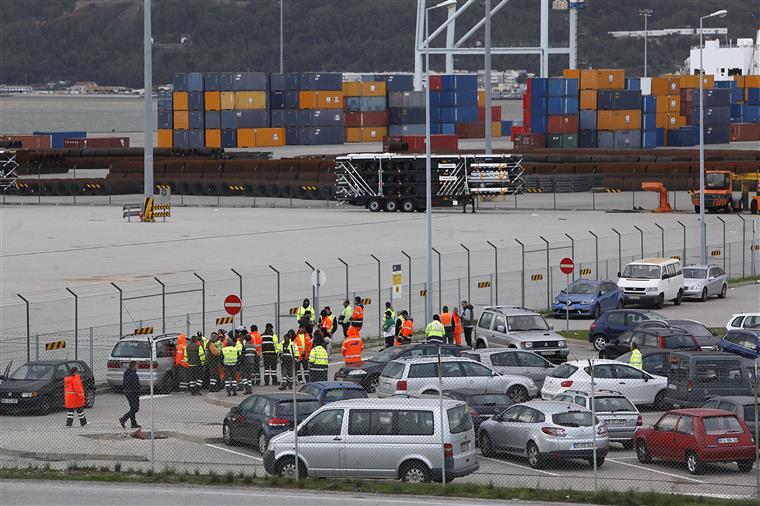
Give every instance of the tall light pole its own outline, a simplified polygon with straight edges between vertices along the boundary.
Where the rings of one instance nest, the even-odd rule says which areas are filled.
[[[154,191],[153,164],[153,153],[152,102],[152,38],[151,15],[151,0],[144,0],[144,137],[144,194],[145,198],[153,197]]]
[[[280,63],[280,73],[284,73],[284,42],[283,44],[284,37],[283,33],[284,21],[284,4],[285,0],[280,0]]]
[[[485,50],[484,73],[485,103],[485,154],[492,155],[492,122],[491,99],[491,6],[491,0],[485,0]]]
[[[445,7],[456,4],[456,0],[446,0],[425,9],[425,74],[426,92],[425,90],[426,112],[426,231],[427,243],[426,248],[427,266],[427,289],[425,303],[425,324],[432,320],[433,311],[432,307],[433,279],[432,206],[432,185],[431,152],[430,99],[430,82],[429,49],[430,41],[428,40],[429,34],[429,12],[435,9]]]
[[[703,84],[704,80],[703,51],[703,20],[708,18],[717,17],[725,17],[728,11],[724,9],[713,12],[708,15],[700,17],[700,60],[699,93],[700,118],[699,127],[699,151],[700,173],[700,196],[699,200],[700,240],[699,244],[700,250],[700,265],[706,265],[707,261],[706,228],[705,219],[705,180],[704,157],[704,106],[703,102],[704,94],[704,88]]]
[[[648,76],[647,71],[647,60],[648,38],[648,19],[654,12],[650,9],[639,9],[639,16],[642,16],[644,19],[644,69],[643,76],[646,77]]]

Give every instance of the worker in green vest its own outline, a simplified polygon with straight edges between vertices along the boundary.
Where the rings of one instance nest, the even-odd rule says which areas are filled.
[[[302,306],[299,306],[296,313],[297,321],[301,321],[304,317],[308,318],[311,322],[315,322],[315,313],[313,307],[312,307],[308,298],[305,298],[303,301]]]
[[[309,356],[309,382],[323,381],[327,381],[328,377],[328,370],[329,358],[325,346],[324,340],[320,334],[315,334],[314,345]]]
[[[439,345],[443,343],[445,332],[445,326],[441,323],[439,314],[433,314],[433,320],[426,326],[425,331],[428,343],[439,344]]]
[[[228,339],[222,350],[225,381],[225,387],[227,392],[227,396],[237,396],[237,382],[236,378],[237,372],[237,366],[239,358],[240,350],[239,346],[232,339]]]
[[[639,349],[638,344],[634,341],[631,345],[632,350],[630,360],[630,365],[639,369],[642,369],[643,365],[642,355]]]

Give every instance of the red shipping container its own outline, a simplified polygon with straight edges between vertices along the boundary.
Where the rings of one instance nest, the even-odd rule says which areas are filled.
[[[760,140],[760,123],[735,123],[730,125],[730,141],[734,142],[749,141],[756,141]]]
[[[27,149],[51,149],[51,135],[5,135],[0,137],[0,140],[7,142],[20,143],[22,148]]]
[[[388,114],[386,110],[382,112],[367,112],[361,113],[361,122],[363,127],[383,127],[388,125]]]
[[[491,106],[491,121],[493,122],[497,121],[501,121],[502,113],[501,106]],[[485,122],[485,107],[478,107],[478,122]]]
[[[525,127],[521,125],[513,125],[511,131],[511,140],[514,144],[516,136],[521,134],[525,132]]]
[[[362,127],[362,114],[358,112],[344,112],[344,127]]]
[[[532,133],[523,133],[515,135],[514,148],[518,150],[531,150],[545,147],[545,138],[544,134]]]
[[[456,126],[456,134],[458,138],[466,139],[485,138],[485,123],[457,123]]]
[[[684,88],[680,89],[680,98],[681,102],[687,101],[688,102],[692,102],[693,100],[695,89],[691,88]],[[697,94],[698,92],[698,88],[697,90]]]
[[[429,79],[430,89],[432,91],[440,91],[441,89],[441,76],[439,75],[429,75]]]
[[[548,116],[547,132],[551,134],[565,134],[576,133],[578,130],[578,115],[556,115],[552,116]]]
[[[64,139],[64,148],[87,149],[108,149],[129,148],[129,137],[105,137],[103,138],[80,138]]]
[[[438,153],[454,153],[458,151],[458,138],[454,135],[431,135],[431,152]],[[404,143],[408,144],[408,152],[413,153],[425,153],[426,149],[425,144],[425,138],[424,134],[419,136],[403,136],[402,138]]]

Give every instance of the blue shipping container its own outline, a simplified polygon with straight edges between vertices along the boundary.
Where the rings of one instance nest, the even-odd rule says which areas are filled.
[[[234,91],[234,84],[235,80],[234,78],[235,74],[230,72],[219,72],[220,86],[220,91]]]
[[[704,125],[719,125],[730,124],[731,108],[727,106],[725,107],[705,107],[703,111],[704,117]],[[694,125],[700,125],[700,113],[699,104],[697,103],[692,105],[691,124]]]
[[[387,110],[387,101],[386,97],[360,97],[360,112],[381,112]]]
[[[537,78],[533,77],[530,81],[531,98],[536,97],[548,97],[548,78]]]
[[[269,105],[271,109],[285,109],[286,106],[285,101],[285,91],[271,91],[269,97]]]
[[[435,124],[431,122],[430,127],[430,128],[431,135],[437,135],[441,134],[441,123],[436,122]]]
[[[599,90],[597,93],[597,108],[600,110],[623,110],[640,109],[642,102],[640,90]]]
[[[204,111],[189,111],[189,125],[190,129],[195,130],[200,129],[204,129]]]
[[[51,149],[60,149],[64,148],[64,139],[77,139],[86,138],[87,136],[86,132],[82,131],[73,131],[51,132],[43,132],[35,131],[32,135],[49,135],[51,138]]]
[[[430,91],[430,101],[431,107],[454,107],[456,104],[456,95],[454,91]]]
[[[301,142],[305,145],[323,145],[344,144],[344,129],[341,127],[307,127],[301,129],[300,135],[302,136]]]
[[[641,147],[641,132],[638,130],[616,130],[614,133],[614,149],[637,149]]]
[[[548,83],[548,97],[577,97],[578,93],[578,80],[573,78],[549,78]]]
[[[188,91],[193,92],[204,92],[204,77],[202,73],[194,72],[187,74],[187,81]]]
[[[426,114],[424,108],[391,108],[389,111],[389,123],[400,125],[406,124],[410,125],[417,124],[424,124],[426,121]],[[431,107],[431,118],[434,110]]]
[[[437,122],[455,123],[457,120],[457,109],[450,107],[443,107],[439,109],[439,118]]]
[[[421,135],[425,135],[426,127],[424,123],[422,124],[393,124],[389,125],[389,135],[392,136]]]
[[[287,127],[288,125],[286,120],[287,116],[287,111],[283,109],[272,109],[270,115],[270,123],[273,128]]]
[[[203,73],[204,89],[206,91],[220,91],[220,76],[218,72]]]
[[[237,130],[233,129],[234,130],[222,130],[221,137],[222,143],[222,147],[227,148],[237,148]]]
[[[277,73],[273,73],[270,77],[270,87],[271,91],[299,91],[299,73],[287,73],[283,74]]]
[[[579,130],[578,135],[578,148],[597,148],[597,130]]]
[[[509,120],[502,120],[501,123],[501,130],[502,136],[510,136],[512,130],[513,122]]]
[[[205,148],[205,130],[188,130],[188,148],[195,149]]]
[[[237,122],[236,111],[230,110],[221,110],[220,113],[221,129],[237,129]]]
[[[301,73],[299,79],[300,90],[307,91],[333,91],[342,90],[342,73]]]
[[[477,91],[470,91],[472,90],[463,91],[457,90],[455,94],[455,105],[460,107],[463,106],[478,106],[478,100]]]
[[[746,103],[750,105],[760,105],[760,88],[747,88],[747,98]]]
[[[530,111],[531,115],[539,115],[546,116],[548,113],[548,106],[547,97],[543,96],[531,96],[530,103]]]
[[[188,148],[188,130],[173,130],[173,148]]]
[[[173,129],[173,111],[162,110],[158,110],[157,125],[157,129]]]
[[[351,112],[361,112],[361,97],[347,96],[349,97],[344,97],[344,107],[346,111]]]
[[[614,149],[614,131],[597,131],[597,144],[599,148],[604,149]]]
[[[737,87],[736,81],[732,80],[726,81],[720,81],[716,80],[714,83],[714,88],[723,89],[733,89]]]
[[[301,128],[295,127],[287,127],[286,130],[286,145],[298,145],[302,144],[301,141],[301,136],[300,134]]]
[[[188,91],[188,87],[187,74],[183,73],[175,73],[173,79],[172,83],[173,91]]]
[[[409,74],[384,75],[380,74],[374,76],[376,81],[382,81],[386,82],[386,91],[411,91],[414,89],[413,84],[413,76]]]
[[[740,119],[741,120],[737,122],[748,123],[760,123],[760,105],[749,105],[745,104],[741,105],[731,105],[732,113],[732,117],[734,114],[734,108],[738,109]]]
[[[334,109],[314,109],[312,110],[304,110],[300,111],[301,117],[301,126],[308,127],[328,127],[343,126],[344,120],[343,111]]]
[[[641,96],[642,113],[647,114],[656,114],[656,103],[657,97],[652,95]]]
[[[731,89],[716,89],[711,89],[703,90],[704,98],[704,107],[726,107],[730,105],[731,101]],[[696,103],[699,103],[698,94]]]
[[[432,108],[431,106],[430,115],[430,122],[433,123],[440,123],[442,118],[441,107],[436,107]]]
[[[530,119],[530,132],[535,133],[546,133],[547,129],[547,125],[548,121],[547,116],[532,115]]]
[[[726,144],[730,142],[730,127],[727,125],[711,125],[705,124],[704,129],[704,140],[705,144]]]
[[[597,126],[597,110],[581,110],[579,114],[579,130],[596,130]],[[580,145],[580,139],[579,142]]]
[[[625,89],[628,90],[636,90],[640,91],[641,89],[641,82],[640,78],[625,78]]]
[[[454,91],[456,88],[455,79],[455,75],[449,75],[443,74],[445,75],[440,75],[440,91]]]
[[[741,88],[731,88],[731,104],[736,104],[743,103],[744,101],[744,90]]]
[[[668,142],[668,146],[680,147],[693,146],[698,143],[698,130],[692,129],[685,127],[674,129],[669,129],[667,137]]]
[[[571,115],[578,114],[579,100],[577,97],[549,97],[547,104],[548,115]]]
[[[477,106],[464,106],[456,108],[456,118],[455,122],[460,123],[473,123],[478,121],[478,110]]]
[[[159,98],[158,100],[157,109],[160,111],[172,111],[173,109],[173,102],[172,98]]]
[[[642,115],[642,124],[641,129],[647,131],[653,131],[656,127],[656,113],[648,113]]]
[[[221,118],[220,111],[205,111],[205,129],[221,129]]]
[[[204,92],[190,92],[188,95],[188,109],[191,111],[204,111]]]
[[[666,141],[665,134],[666,130],[663,128],[657,128],[655,129],[656,135],[656,143],[657,147],[665,146],[666,145]]]
[[[300,105],[299,92],[290,90],[285,93],[285,104],[286,108],[291,109],[298,109]]]
[[[269,111],[264,109],[257,110],[236,110],[235,113],[237,128],[265,128],[269,127]]]
[[[644,130],[641,134],[641,147],[647,149],[654,149],[657,145],[657,134],[656,130]]]
[[[447,135],[455,135],[456,133],[456,124],[452,123],[441,123],[440,126],[440,134]]]
[[[457,74],[454,79],[455,79],[454,89],[458,91],[471,91],[477,93],[478,86],[478,82],[477,75],[473,74],[467,74],[463,75]]]
[[[267,74],[259,72],[242,72],[240,73],[235,73],[233,87],[235,91],[267,91],[269,88],[269,78]]]

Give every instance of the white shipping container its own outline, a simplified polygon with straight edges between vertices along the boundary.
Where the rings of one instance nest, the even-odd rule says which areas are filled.
[[[647,77],[644,77],[640,78],[640,86],[642,95],[651,95],[651,86],[652,78]]]

